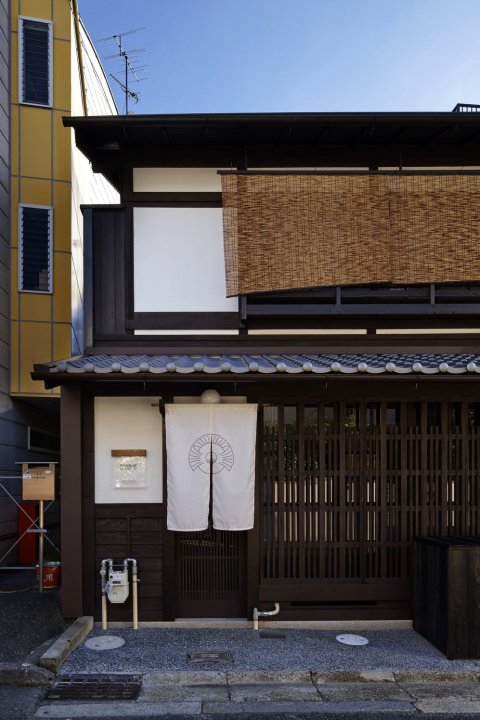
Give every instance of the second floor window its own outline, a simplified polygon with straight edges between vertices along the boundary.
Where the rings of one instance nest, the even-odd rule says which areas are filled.
[[[45,106],[52,106],[52,24],[48,21],[26,18],[19,18],[19,101],[23,103]]]
[[[23,205],[19,207],[19,287],[20,291],[41,292],[52,292],[52,208]]]

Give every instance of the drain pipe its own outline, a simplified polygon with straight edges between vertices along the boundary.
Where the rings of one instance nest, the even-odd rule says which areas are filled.
[[[107,573],[107,567],[112,568],[113,564],[113,558],[102,559],[101,564],[100,572],[101,580],[101,589],[102,597],[101,601],[102,607],[102,629],[105,630],[107,629],[107,583],[106,579]]]
[[[260,617],[264,617],[277,615],[280,611],[280,604],[275,602],[274,610],[266,611],[260,611],[255,607],[253,610],[253,630],[256,631],[258,630],[258,620]]]
[[[134,558],[126,558],[124,561],[124,569],[127,570],[129,561],[132,563],[132,625],[134,630],[138,630],[138,592],[137,585],[138,581],[137,570],[137,560]]]

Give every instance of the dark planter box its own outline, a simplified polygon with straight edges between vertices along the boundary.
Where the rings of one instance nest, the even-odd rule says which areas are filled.
[[[414,542],[413,565],[413,628],[444,653],[448,659],[480,659],[480,538],[450,538],[420,538]]]

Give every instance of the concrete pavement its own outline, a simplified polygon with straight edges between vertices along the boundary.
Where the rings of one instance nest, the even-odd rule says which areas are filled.
[[[149,672],[143,678],[142,688],[136,701],[102,702],[45,701],[40,704],[34,718],[105,718],[110,716],[138,718],[169,717],[193,717],[220,718],[273,716],[318,718],[349,716],[427,717],[440,714],[444,717],[480,717],[480,674],[472,672],[403,673],[379,672],[338,673],[242,671]]]
[[[137,631],[126,628],[114,628],[104,631],[97,626],[89,635],[95,638],[121,638],[125,643],[116,649],[97,651],[81,642],[61,667],[59,676],[87,673],[142,674],[142,687],[136,701],[42,701],[36,711],[35,718],[168,718],[247,718],[312,718],[345,717],[391,718],[404,717],[441,718],[480,717],[480,661],[450,661],[409,627],[379,630],[375,625],[348,627],[349,632],[357,631],[369,639],[368,646],[345,646],[335,640],[339,629],[287,628],[282,631],[284,638],[264,638],[249,628],[177,627],[173,624],[166,627],[144,627]],[[211,652],[229,650],[230,660],[215,665],[208,662],[193,665],[188,659],[192,652]]]

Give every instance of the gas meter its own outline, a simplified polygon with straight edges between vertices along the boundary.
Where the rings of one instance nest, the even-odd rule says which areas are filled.
[[[129,588],[128,569],[126,568],[119,570],[114,570],[110,565],[108,576],[108,580],[106,586],[106,590],[108,598],[112,603],[124,603],[127,599],[129,595]]]

